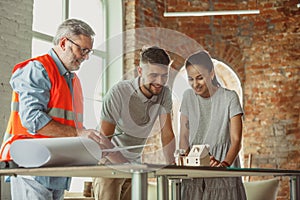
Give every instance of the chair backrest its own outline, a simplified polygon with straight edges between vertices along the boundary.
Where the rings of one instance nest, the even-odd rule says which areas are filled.
[[[272,178],[274,179],[263,180],[247,182],[244,182],[245,189],[247,198],[247,200],[276,200],[279,184],[279,179],[277,178]]]

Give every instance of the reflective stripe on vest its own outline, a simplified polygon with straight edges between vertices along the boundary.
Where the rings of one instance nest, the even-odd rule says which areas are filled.
[[[78,113],[77,116],[78,117],[75,117],[75,113],[71,112],[73,111],[68,111],[61,109],[57,108],[53,108],[49,110],[48,114],[53,117],[62,118],[69,120],[73,120],[79,122],[83,122],[83,114]]]
[[[68,111],[63,109],[57,108],[52,108],[48,110],[47,114],[52,117],[60,118],[68,120],[71,120],[83,123],[83,114],[79,113],[77,113],[77,117],[75,117],[75,113],[71,112],[73,111]],[[17,102],[12,102],[12,111],[19,112],[19,103]]]

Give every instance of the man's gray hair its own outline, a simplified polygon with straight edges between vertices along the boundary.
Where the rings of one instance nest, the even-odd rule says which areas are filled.
[[[84,35],[91,38],[92,40],[95,33],[91,27],[86,23],[80,20],[76,19],[67,19],[59,26],[57,30],[56,35],[53,40],[54,45],[56,45],[58,44],[60,39],[64,37],[76,36],[80,35]]]

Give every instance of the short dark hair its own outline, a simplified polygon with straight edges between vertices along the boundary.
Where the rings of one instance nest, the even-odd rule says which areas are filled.
[[[141,52],[140,55],[140,65],[145,64],[149,64],[147,63],[154,64],[159,64],[167,66],[170,64],[171,60],[167,52],[163,49],[156,46],[153,46],[149,47],[143,47]]]

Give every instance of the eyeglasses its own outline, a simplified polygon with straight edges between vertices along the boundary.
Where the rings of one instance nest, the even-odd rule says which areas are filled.
[[[80,50],[82,56],[84,56],[88,54],[90,55],[93,54],[94,50],[92,49],[87,48],[83,48],[72,40],[68,38],[65,38],[73,44],[77,46]]]

